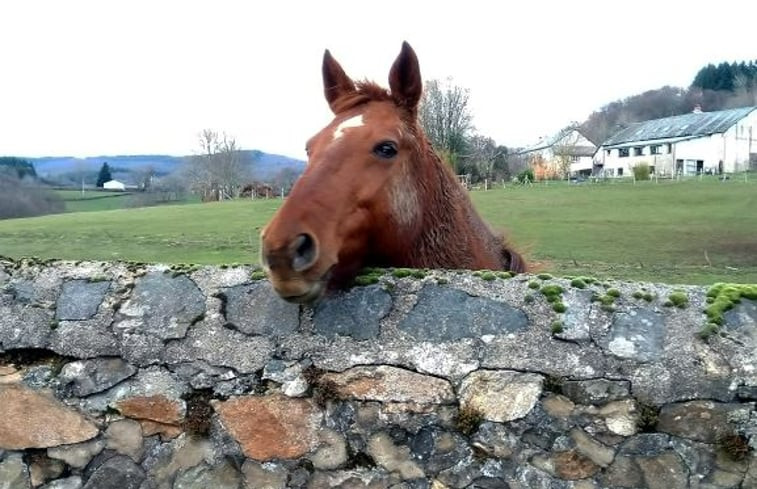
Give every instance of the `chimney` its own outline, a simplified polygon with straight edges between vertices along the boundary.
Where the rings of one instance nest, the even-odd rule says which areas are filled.
[[[693,113],[701,113],[702,111],[701,106],[700,104],[696,104],[693,110]]]

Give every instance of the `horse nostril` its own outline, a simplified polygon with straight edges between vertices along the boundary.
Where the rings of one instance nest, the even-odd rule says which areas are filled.
[[[308,234],[300,234],[295,239],[292,245],[293,252],[292,265],[293,271],[300,272],[310,267],[314,263],[317,256],[317,249],[314,239]]]

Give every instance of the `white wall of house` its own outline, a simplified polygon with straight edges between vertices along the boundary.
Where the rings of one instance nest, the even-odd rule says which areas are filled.
[[[621,147],[608,148],[600,147],[594,158],[594,162],[602,165],[607,176],[630,176],[633,166],[643,163],[651,165],[657,173],[670,175],[681,169],[684,175],[695,175],[699,171],[717,171],[722,160],[723,172],[730,173],[743,171],[749,167],[750,153],[757,153],[757,111],[754,111],[730,128],[726,132],[693,138],[664,139],[651,141],[642,141],[630,143]],[[658,146],[658,154],[652,154],[652,146]],[[622,151],[627,151],[627,156],[621,156]]]
[[[121,191],[125,190],[125,186],[122,182],[115,180],[111,180],[104,183],[103,186],[104,189],[115,190],[121,190]]]

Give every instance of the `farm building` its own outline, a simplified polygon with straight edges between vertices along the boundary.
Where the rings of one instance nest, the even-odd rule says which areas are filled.
[[[125,184],[119,181],[115,180],[109,180],[103,184],[103,188],[107,190],[114,190],[125,191],[126,187]]]
[[[555,178],[565,177],[567,172],[572,175],[583,174],[591,174],[593,166],[593,157],[597,149],[596,145],[589,140],[577,129],[572,126],[559,132],[554,136],[544,138],[538,143],[521,151],[520,154],[527,157],[529,165],[533,170],[536,179]]]
[[[702,113],[698,106],[692,113],[635,123],[613,135],[601,145],[594,158],[594,162],[600,172],[609,177],[630,176],[635,165],[648,164],[651,170],[661,176],[692,175],[703,173],[733,173],[757,168],[757,107],[748,107]]]

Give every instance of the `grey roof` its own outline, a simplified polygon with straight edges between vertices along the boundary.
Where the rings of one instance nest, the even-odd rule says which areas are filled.
[[[757,108],[753,106],[719,111],[692,113],[635,123],[613,135],[602,144],[604,146],[621,145],[619,144],[661,139],[704,136],[724,132],[738,121],[746,116]]]
[[[548,137],[529,147],[523,148],[519,153],[526,153],[548,148],[555,146],[559,142],[568,134],[574,130],[586,139],[586,137],[578,127],[570,126],[562,129],[550,137]],[[593,148],[590,156],[594,154],[597,148]]]

